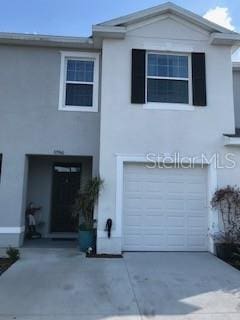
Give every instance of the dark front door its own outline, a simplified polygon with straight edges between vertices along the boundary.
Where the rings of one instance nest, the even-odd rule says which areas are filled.
[[[51,232],[76,232],[78,223],[77,219],[73,217],[72,212],[72,207],[74,203],[75,198],[80,187],[81,169],[80,165],[62,164],[55,164],[53,168],[53,174],[52,197],[52,203],[51,226]]]

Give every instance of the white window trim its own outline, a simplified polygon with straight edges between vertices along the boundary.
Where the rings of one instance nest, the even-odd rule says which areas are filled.
[[[179,111],[177,110],[189,111],[193,111],[197,108],[191,104],[193,99],[192,94],[192,67],[191,54],[186,52],[174,52],[158,51],[154,51],[150,50],[152,51],[147,51],[146,58],[146,69],[145,90],[145,103],[143,106],[144,109],[151,109],[170,110],[174,110]],[[148,80],[149,78],[154,79],[160,79],[179,80],[183,80],[188,81],[188,94],[189,100],[188,104],[180,103],[158,102],[148,102],[147,98],[148,86]],[[188,78],[170,77],[158,77],[148,76],[148,56],[149,54],[166,55],[188,56]]]
[[[74,52],[61,51],[61,62],[60,75],[59,98],[59,104],[58,109],[62,111],[72,111],[93,112],[98,112],[98,108],[99,76],[99,53],[87,52],[78,52],[72,51]],[[66,87],[67,62],[68,59],[80,59],[94,61],[94,77],[93,82],[87,82],[87,84],[93,84],[93,107],[85,106],[69,106],[65,105]],[[83,83],[85,82],[74,82],[76,83]],[[71,83],[74,83],[72,80]]]

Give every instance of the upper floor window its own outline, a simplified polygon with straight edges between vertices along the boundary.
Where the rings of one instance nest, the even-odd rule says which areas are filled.
[[[90,61],[67,59],[67,68],[66,87],[66,91],[65,106],[84,106],[93,107],[93,88],[94,84],[93,80],[94,68],[94,62]]]
[[[91,111],[96,112],[98,109],[98,79],[99,61],[98,54],[94,53],[88,53],[84,52],[80,53],[76,52],[66,53],[68,52],[62,52],[61,73],[60,85],[59,102],[59,109],[69,111]]]
[[[207,106],[207,90],[205,52],[169,53],[157,51],[148,51],[144,49],[134,49],[133,47],[132,52],[131,94],[131,103],[136,104],[142,104],[143,108],[169,110],[195,110],[195,107],[202,107]]]
[[[153,53],[149,52],[147,55],[147,102],[160,102],[190,104],[189,88],[190,84],[189,73],[189,55],[171,54],[165,54]]]

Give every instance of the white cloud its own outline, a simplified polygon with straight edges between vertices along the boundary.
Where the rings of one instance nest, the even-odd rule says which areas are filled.
[[[235,29],[235,27],[232,22],[232,18],[230,14],[229,9],[226,7],[220,7],[218,6],[213,9],[209,9],[203,17],[211,21],[228,29],[234,31]],[[240,61],[240,49],[233,54],[232,59],[234,61]]]
[[[218,7],[217,5],[217,7],[213,9],[209,9],[203,17],[215,23],[233,31],[235,28],[233,24],[232,23],[232,18],[230,14],[229,9],[226,7]]]

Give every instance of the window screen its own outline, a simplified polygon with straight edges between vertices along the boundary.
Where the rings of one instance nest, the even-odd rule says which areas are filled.
[[[93,106],[93,95],[94,73],[94,61],[90,61],[67,59],[66,86],[66,91],[65,104],[68,106],[85,106],[89,107]]]

